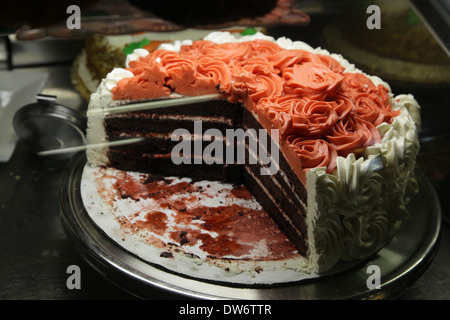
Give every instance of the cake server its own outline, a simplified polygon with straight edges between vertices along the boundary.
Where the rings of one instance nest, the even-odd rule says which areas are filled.
[[[148,110],[178,106],[211,101],[216,100],[223,98],[223,95],[219,93],[215,93],[213,94],[202,95],[196,96],[183,96],[177,97],[152,100],[141,102],[136,102],[104,108],[91,109],[87,111],[87,115],[107,114],[128,112],[135,111],[139,111]]]
[[[107,146],[108,147],[118,146],[136,143],[146,139],[143,137],[135,137],[137,138],[124,139],[120,140],[94,144],[89,144],[77,146],[63,148],[48,150],[41,151],[37,152],[38,155],[43,156],[57,155],[60,154],[72,153],[85,150],[88,148],[99,148]]]

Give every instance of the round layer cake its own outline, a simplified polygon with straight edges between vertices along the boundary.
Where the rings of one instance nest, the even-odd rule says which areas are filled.
[[[126,68],[115,68],[101,83],[97,91],[91,96],[88,113],[88,167],[100,170],[110,168],[124,172],[168,176],[189,176],[199,180],[225,180],[244,185],[293,245],[298,255],[290,269],[303,274],[320,274],[328,271],[340,261],[353,261],[367,258],[382,248],[392,237],[408,214],[406,204],[417,191],[414,169],[419,146],[420,107],[410,94],[393,95],[388,84],[377,77],[365,74],[341,56],[319,48],[314,49],[305,43],[284,38],[275,39],[260,33],[250,36],[236,36],[226,32],[213,32],[200,41],[184,40],[162,45],[151,53],[144,49],[137,49],[126,58]],[[185,148],[178,164],[174,159],[180,155],[180,142],[206,146],[200,153],[188,153]],[[234,154],[245,152],[243,159],[216,157],[220,147],[232,145]],[[191,243],[202,245],[202,239],[186,233],[177,255]],[[139,142],[122,146],[109,146],[108,141],[142,138]],[[167,266],[174,271],[185,272],[166,259],[151,262]],[[185,104],[185,97],[212,97]],[[167,108],[153,104],[168,100],[176,101]],[[195,218],[195,212],[186,208],[182,215],[190,214]],[[252,149],[252,140],[256,143],[259,149]],[[141,103],[135,102],[149,102],[148,109]],[[173,135],[180,129],[184,135]]]

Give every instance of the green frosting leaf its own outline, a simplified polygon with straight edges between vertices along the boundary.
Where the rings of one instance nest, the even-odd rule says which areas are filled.
[[[147,38],[143,38],[141,41],[137,42],[133,42],[127,45],[123,48],[123,51],[125,55],[131,54],[134,50],[138,48],[142,48],[150,43],[150,42]]]
[[[255,28],[249,27],[247,28],[241,32],[241,35],[252,35],[258,32],[257,31]]]

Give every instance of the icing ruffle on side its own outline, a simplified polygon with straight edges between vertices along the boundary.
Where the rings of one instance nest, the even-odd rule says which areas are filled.
[[[386,123],[381,124],[378,129],[382,138],[380,142],[366,149],[363,157],[356,159],[353,152],[346,157],[336,157],[336,170],[331,174],[327,174],[324,167],[310,170],[307,177],[315,181],[316,191],[314,196],[317,204],[310,221],[314,226],[313,230],[315,242],[312,247],[319,262],[320,267],[325,270],[336,263],[340,259],[349,261],[366,257],[382,248],[398,228],[400,222],[409,216],[405,206],[418,189],[417,182],[414,171],[416,157],[419,151],[418,134],[420,123],[419,112],[420,108],[412,95],[399,95],[393,101],[393,108],[401,113],[390,124]]]

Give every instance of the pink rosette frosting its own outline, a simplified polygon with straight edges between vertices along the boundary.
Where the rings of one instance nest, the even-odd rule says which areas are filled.
[[[361,73],[344,73],[343,75],[342,88],[342,92],[352,100],[356,94],[357,95],[363,92],[370,93],[376,91],[376,88],[372,81],[363,74]]]
[[[338,120],[338,116],[336,112],[337,104],[335,101],[330,101],[309,99],[305,98],[306,99],[298,99],[293,102],[290,115],[291,115],[293,122],[291,129],[291,132],[298,135],[312,137],[318,137],[328,133]]]
[[[295,95],[282,95],[284,96],[270,97],[265,97],[260,99],[258,103],[255,107],[255,109],[259,109],[263,108],[266,110],[271,110],[277,112],[284,112],[289,114],[291,111],[293,104],[294,104],[298,101],[298,97]]]
[[[285,50],[279,51],[269,56],[267,58],[280,75],[288,68],[290,68],[297,64],[302,64],[305,60],[310,61],[310,55],[307,51],[299,49],[300,50]]]
[[[354,101],[355,107],[354,114],[359,117],[367,121],[372,123],[376,126],[384,122],[386,117],[382,103],[378,97],[374,94],[368,93],[361,93],[354,96]]]
[[[334,72],[322,64],[312,62],[308,62],[303,64],[297,64],[290,68],[286,69],[283,75],[287,87],[286,91],[294,93],[302,97],[307,97],[307,98],[320,100],[325,98],[329,95],[334,95],[340,88],[343,81],[343,75]]]
[[[176,89],[178,93],[188,95],[196,95],[217,93],[217,89],[216,86],[220,83],[228,83],[231,79],[231,73],[229,68],[224,62],[208,56],[205,56],[198,59],[196,63],[196,69],[195,78],[193,82],[184,86],[185,90],[181,91],[180,88],[183,84],[173,84]]]
[[[252,53],[252,48],[249,42],[244,42],[242,43],[230,43],[218,44],[216,49],[210,48],[210,51],[205,54],[217,58],[221,58],[222,53],[220,51],[228,52],[229,56],[223,61],[230,66],[233,66],[254,56],[253,51]]]
[[[331,70],[336,73],[340,73],[344,72],[345,69],[344,68],[337,60],[332,57],[328,55],[320,54],[315,55],[320,59],[321,63]]]
[[[390,99],[386,88],[381,85],[376,86],[364,75],[360,73],[354,73],[350,74],[345,74],[342,89],[343,95],[346,95],[353,102],[354,106],[353,114],[370,122],[377,126],[382,123],[385,122],[391,123],[393,117],[397,116],[400,112],[393,111],[390,103]]]
[[[336,103],[334,107],[335,110],[338,117],[338,119],[342,119],[346,117],[355,107],[353,101],[346,96],[345,94],[339,93],[334,96],[330,97],[327,98],[326,101],[332,101]]]
[[[272,128],[277,129],[279,130],[279,134],[281,138],[282,138],[288,135],[292,127],[293,121],[292,117],[287,113],[285,112],[276,112],[270,109],[267,113],[269,116]]]
[[[283,50],[279,45],[271,41],[259,39],[256,39],[256,40],[248,42],[243,42],[249,44],[252,50],[252,55],[257,56],[262,56],[266,57],[276,53]]]
[[[247,108],[251,109],[255,107],[260,99],[271,97],[278,97],[283,95],[284,91],[284,81],[280,76],[273,72],[273,68],[267,63],[267,59],[260,57],[254,57],[243,64],[237,65],[231,68],[234,75],[233,81],[220,83],[220,91],[225,92],[229,97],[229,102],[243,102]]]
[[[301,160],[302,168],[306,170],[309,169],[319,167],[326,167],[329,174],[336,168],[336,164],[337,152],[335,147],[326,141],[322,139],[305,139],[301,137],[292,136],[292,135],[287,137],[288,144]]]
[[[361,118],[354,116],[356,117],[347,117],[337,122],[330,132],[324,138],[329,142],[334,145],[337,151],[339,156],[347,157],[351,152],[358,156],[362,156],[365,148],[367,147],[381,142],[381,135],[373,124]]]
[[[134,77],[121,79],[111,91],[115,99],[126,100],[130,100],[135,99],[140,100],[147,99],[151,99],[163,96],[167,96],[171,93],[170,89],[164,86],[165,80],[168,75],[167,71],[162,67],[156,64],[136,64],[136,66],[133,70]]]

